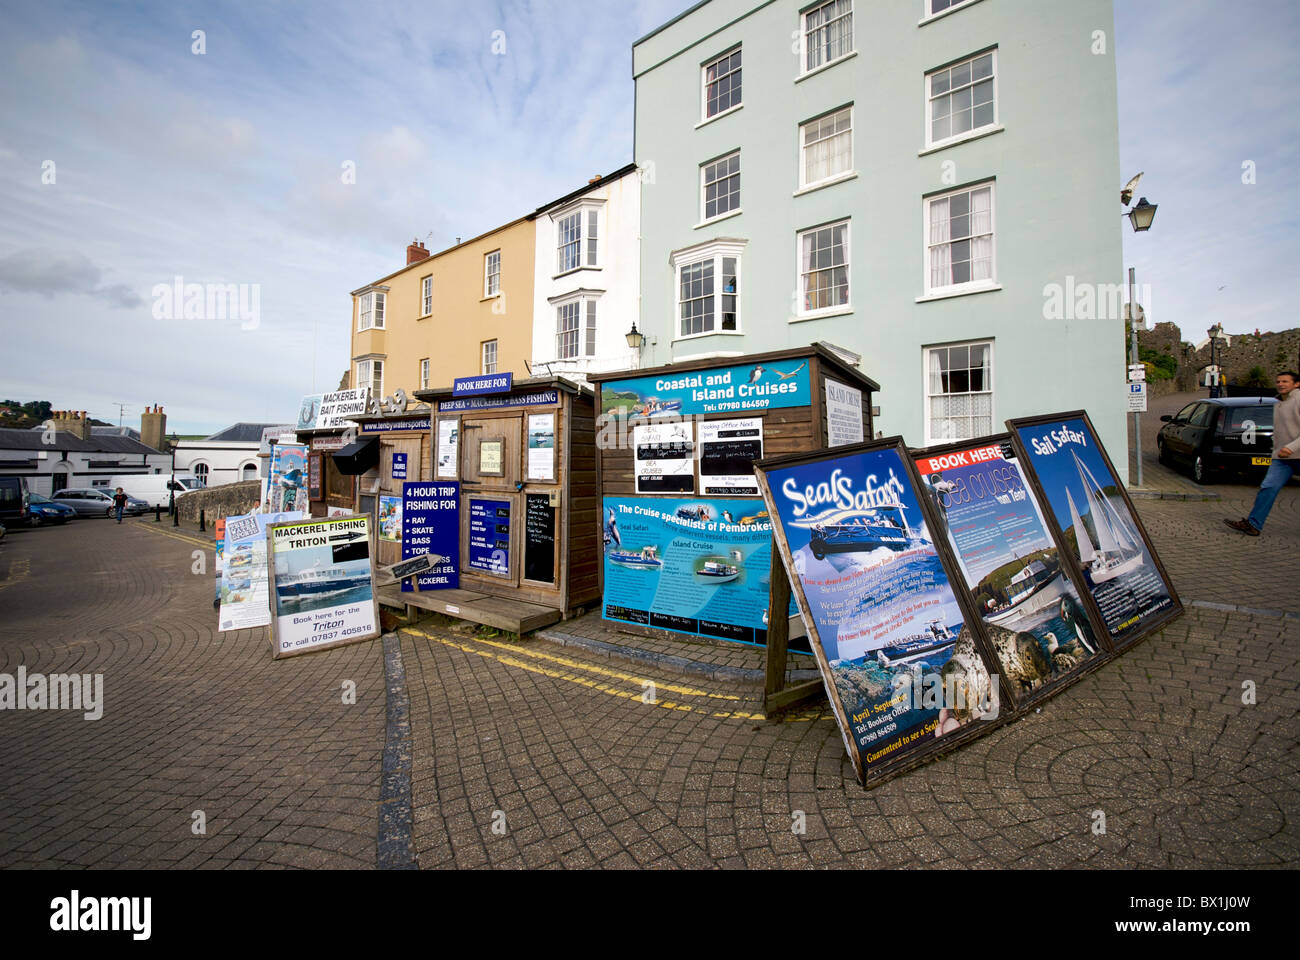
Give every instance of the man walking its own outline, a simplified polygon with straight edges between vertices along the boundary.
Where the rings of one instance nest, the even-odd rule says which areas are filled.
[[[128,502],[128,498],[125,494],[122,487],[118,486],[116,490],[113,500],[117,522],[121,525],[124,510]]]
[[[1295,474],[1300,473],[1300,389],[1300,377],[1292,370],[1277,375],[1276,382],[1280,401],[1274,408],[1272,463],[1263,481],[1250,516],[1239,520],[1223,520],[1227,525],[1250,536],[1259,536],[1279,492]]]

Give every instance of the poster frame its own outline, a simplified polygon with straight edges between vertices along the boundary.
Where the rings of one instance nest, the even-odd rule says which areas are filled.
[[[868,789],[981,737],[1019,715],[1002,674],[964,580],[946,536],[934,538],[937,556],[974,642],[988,672],[997,678],[1000,700],[999,713],[995,718],[970,721],[959,729],[868,768],[852,734],[846,710],[830,677],[830,668],[815,619],[811,615],[802,582],[794,570],[793,556],[768,479],[769,470],[801,466],[889,449],[897,451],[929,530],[943,529],[932,502],[924,492],[919,472],[903,437],[895,436],[860,443],[769,458],[753,464],[771,521],[774,549],[778,551],[813,649],[826,693],[859,784]]]
[[[938,456],[975,447],[997,445],[1011,448],[1021,473],[1043,512],[1044,528],[1058,552],[1062,565],[1077,593],[1095,637],[1104,645],[1086,664],[1022,696],[1012,688],[1014,714],[1018,715],[1050,698],[1114,659],[1116,653],[1109,631],[1100,617],[1075,557],[1046,514],[1042,493],[1031,465],[1022,458],[1022,452],[1012,441],[1014,433],[1005,433],[912,449],[913,459]],[[940,523],[946,528],[946,522],[940,517]]]
[[[302,520],[268,525],[266,529],[266,541],[268,581],[268,602],[270,622],[266,628],[273,661],[281,660],[377,639],[384,634],[380,616],[378,589],[375,582],[376,534],[373,518],[367,514],[356,514],[345,518],[306,518]],[[295,526],[353,522],[363,518],[367,524],[367,540],[370,546],[370,581],[375,632],[364,635],[352,636],[299,650],[279,651],[278,620],[275,604],[276,590],[274,540],[274,530]]]
[[[1119,641],[1114,638],[1090,589],[1085,588],[1086,602],[1095,619],[1101,623],[1101,634],[1108,642],[1115,656],[1128,650],[1183,615],[1185,609],[1173,581],[1159,556],[1125,485],[1120,482],[1112,460],[1086,410],[1076,410],[1067,412],[1012,419],[1005,421],[1018,457],[1028,466],[1026,474],[1034,485],[1034,493],[1050,510],[1050,502],[1028,452],[1019,435],[1019,430],[1074,419],[1081,420],[1088,430],[1110,475],[1118,481],[1116,485],[1147,551],[1153,560],[1172,601],[1168,612],[1142,629]],[[1082,568],[1073,550],[1065,550],[1072,564],[1079,567],[1079,576],[1083,578]]]

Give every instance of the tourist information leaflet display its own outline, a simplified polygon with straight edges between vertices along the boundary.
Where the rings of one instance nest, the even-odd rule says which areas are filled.
[[[935,506],[1002,673],[1013,696],[1020,701],[1060,679],[1075,675],[1097,658],[1104,658],[1109,650],[1097,635],[1068,565],[1063,562],[1036,497],[1011,450],[1009,435],[988,441],[932,448],[914,455],[924,488]]]
[[[267,537],[268,562],[271,574],[271,598],[274,614],[271,624],[271,646],[276,659],[378,637],[381,633],[377,598],[374,589],[371,554],[370,517],[364,516],[306,521],[269,525]]]
[[[1182,606],[1113,467],[1086,413],[1079,412],[1008,422],[1022,458],[1030,466],[1057,531],[1079,565],[1088,590],[1116,645],[1131,643],[1181,613]]]
[[[958,736],[962,730],[999,717],[1001,694],[997,673],[991,670],[964,591],[949,575],[926,497],[901,441],[893,440],[771,460],[756,465],[766,504],[773,517],[775,537],[853,765],[862,781]]]

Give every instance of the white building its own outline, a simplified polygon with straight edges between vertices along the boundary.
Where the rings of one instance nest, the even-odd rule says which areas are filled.
[[[532,368],[535,375],[560,375],[583,382],[587,373],[635,367],[637,354],[629,348],[626,338],[638,317],[639,285],[640,179],[636,164],[631,164],[538,209],[529,217],[536,225]]]
[[[192,474],[208,487],[259,479],[260,471],[259,448],[266,424],[237,423],[204,439],[179,442],[176,451],[176,473],[181,474]]]
[[[107,485],[111,477],[124,474],[158,474],[171,472],[171,456],[145,444],[115,428],[92,428],[84,412],[55,411],[44,426],[28,429],[0,429],[0,476],[19,476],[25,478],[30,491],[48,496],[61,489]]]

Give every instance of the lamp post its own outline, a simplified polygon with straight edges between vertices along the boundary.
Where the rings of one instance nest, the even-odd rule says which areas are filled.
[[[176,449],[179,441],[179,436],[175,432],[168,438],[171,448],[171,479],[169,485],[169,511],[176,519],[175,474]]]
[[[1130,365],[1140,364],[1137,330],[1138,314],[1135,298],[1135,268],[1129,267],[1129,320],[1131,336],[1130,343]],[[1144,196],[1136,205],[1124,215],[1129,218],[1135,233],[1147,232],[1151,228],[1158,205],[1150,204]],[[1141,436],[1141,412],[1134,412],[1134,434],[1136,469],[1136,486],[1141,487],[1143,483],[1143,466]]]
[[[1216,351],[1217,343],[1222,337],[1224,331],[1221,323],[1217,323],[1207,331],[1210,342],[1211,350],[1211,358],[1212,378],[1209,395],[1211,399],[1218,398],[1222,395],[1221,390],[1221,377],[1216,358]]]

